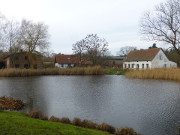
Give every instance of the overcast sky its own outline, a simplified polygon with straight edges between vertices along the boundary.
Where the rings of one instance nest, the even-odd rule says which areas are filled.
[[[149,42],[141,40],[141,36],[139,32],[139,27],[140,19],[146,10],[154,10],[154,6],[166,0],[0,0],[0,12],[8,18],[20,21],[25,18],[25,19],[32,20],[35,22],[42,22],[49,26],[49,34],[51,35],[50,39],[51,45],[51,49],[56,53],[72,54],[72,44],[86,37],[87,34],[98,34],[98,36],[106,39],[109,43],[109,49],[114,56],[121,47],[126,46],[136,46],[140,49],[149,47],[153,42]],[[161,47],[161,44],[157,43],[157,46]]]

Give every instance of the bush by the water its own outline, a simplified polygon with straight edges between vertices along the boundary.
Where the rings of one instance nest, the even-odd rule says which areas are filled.
[[[82,123],[81,119],[79,118],[74,118],[74,120],[72,122],[73,125],[78,126],[83,126]]]
[[[24,106],[24,104],[22,100],[16,100],[10,97],[8,97],[2,96],[4,97],[0,97],[0,99],[1,109],[6,110],[21,110]]]
[[[71,122],[69,118],[63,117],[65,118],[58,118],[54,116],[51,116],[49,120],[50,121],[55,122],[59,122],[68,124],[72,124],[73,125],[82,127],[87,128],[99,130],[104,131],[111,133],[113,133],[113,135],[116,131],[115,127],[114,127],[110,125],[105,123],[99,124],[93,122],[89,120],[83,120],[83,121],[79,118],[73,118],[75,119]],[[39,111],[31,111],[28,115],[29,117],[41,119],[42,113]]]
[[[99,130],[106,131],[110,133],[114,134],[116,131],[115,127],[112,126],[106,123],[102,123],[102,124],[97,126],[98,131]]]
[[[69,118],[65,117],[61,118],[60,119],[61,124],[62,123],[71,124],[71,122]]]
[[[56,122],[60,122],[60,118],[54,117],[56,116],[51,116],[49,120],[49,121]]]
[[[98,124],[93,122],[89,120],[83,120],[82,123],[82,127],[87,128],[93,129],[97,129]]]
[[[116,135],[142,135],[140,134],[135,131],[134,130],[134,129],[126,127],[127,128],[117,129],[117,131]]]
[[[29,117],[43,120],[48,120],[48,117],[43,115],[41,111],[37,110],[32,110],[34,111],[31,111],[27,114]]]
[[[180,81],[180,68],[155,68],[157,69],[153,69],[139,70],[131,70],[127,72],[126,71],[126,76],[135,78],[144,79],[158,79],[169,80]]]
[[[94,66],[92,67],[80,67],[70,68],[62,69],[56,68],[40,69],[1,69],[0,72],[0,77],[25,77],[32,76],[49,75],[100,75],[104,74],[104,71],[102,67],[100,66]]]

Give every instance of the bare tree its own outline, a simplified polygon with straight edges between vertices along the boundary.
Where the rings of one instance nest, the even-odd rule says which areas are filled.
[[[4,37],[7,50],[7,52],[8,50],[10,54],[18,52],[21,48],[21,47],[19,43],[19,39],[20,25],[19,23],[13,20],[8,20],[5,25],[4,32]]]
[[[162,3],[155,8],[155,11],[151,12],[146,12],[143,17],[141,21],[140,28],[141,32],[145,37],[145,39],[150,40],[161,41],[168,44],[171,44],[173,49],[176,51],[180,58],[180,0],[169,0],[164,3]]]
[[[33,68],[33,59],[32,54],[33,52],[38,50],[41,51],[47,48],[48,48],[49,43],[48,40],[49,37],[48,32],[48,28],[45,24],[41,23],[34,23],[31,21],[26,20],[22,20],[20,31],[20,42],[24,49],[29,52],[29,55],[30,67]]]
[[[80,41],[76,42],[73,46],[73,50],[75,54],[78,54],[80,58],[84,55],[85,56],[94,63],[93,64],[93,65],[102,64],[103,59],[106,55],[108,50],[108,42],[103,38],[98,37],[97,34],[90,34],[85,37],[85,38]]]
[[[106,54],[106,53],[108,50],[108,42],[103,38],[98,37],[97,34],[90,34],[86,36],[85,41],[86,41],[85,50],[88,52],[86,53],[87,55],[92,61],[94,65],[98,64],[102,64],[102,59]]]
[[[5,50],[6,48],[5,42],[3,41],[5,41],[4,37],[4,33],[5,25],[7,21],[6,17],[0,13],[0,48],[1,50]]]
[[[119,51],[117,53],[118,56],[126,56],[132,51],[137,50],[137,47],[131,46],[124,46],[126,47],[121,47]]]
[[[73,48],[72,49],[74,53],[74,54],[78,55],[80,63],[81,66],[82,62],[82,57],[85,52],[86,41],[83,39],[81,41],[77,41],[74,45],[73,43]]]
[[[46,24],[40,23],[34,23],[31,21],[26,20],[22,20],[21,28],[20,33],[20,41],[21,43],[28,52],[32,52],[38,49],[41,50],[42,50],[48,47],[49,44],[48,39],[49,38],[48,31],[48,26],[44,25]]]

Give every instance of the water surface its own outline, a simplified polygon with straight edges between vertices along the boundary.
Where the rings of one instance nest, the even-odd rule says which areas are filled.
[[[57,117],[68,117],[72,120],[74,117],[78,117],[82,119],[87,119],[99,123],[105,122],[119,128],[128,126],[133,128],[144,135],[177,135],[180,124],[180,83],[176,82],[155,80],[147,80],[131,79],[121,76],[106,75],[104,76],[46,76],[22,78],[18,77],[10,78],[0,78],[0,96],[4,96],[4,95],[23,100],[26,104],[25,112],[34,109],[38,109],[40,110],[49,117],[53,115]]]

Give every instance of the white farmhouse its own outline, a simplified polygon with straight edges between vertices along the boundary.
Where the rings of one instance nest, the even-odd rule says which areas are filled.
[[[177,67],[177,64],[175,62],[169,61],[169,60],[162,50],[161,48],[151,48],[153,49],[149,49],[141,50],[131,51],[127,56],[123,63],[123,69],[139,69],[156,68],[164,68]]]
[[[62,68],[71,68],[75,66],[77,64],[79,64],[79,61],[77,56],[75,55],[69,55],[59,54],[55,56],[55,67]]]

